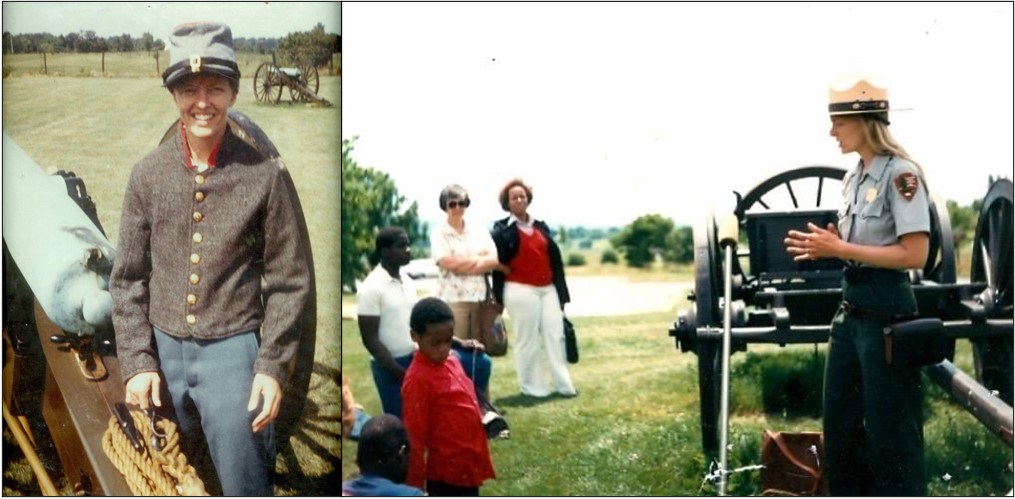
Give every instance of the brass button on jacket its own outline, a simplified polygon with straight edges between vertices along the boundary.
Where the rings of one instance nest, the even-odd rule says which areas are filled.
[[[203,237],[201,233],[194,233],[192,238],[194,243],[200,243],[203,241]]]
[[[196,222],[199,222],[203,220],[203,214],[199,212],[194,212],[193,216],[193,220]]]
[[[192,264],[196,264],[200,263],[201,257],[196,253],[192,253],[190,257],[190,260]]]
[[[195,194],[195,201],[199,203],[204,201],[206,195],[202,192],[198,191]]]
[[[193,285],[199,284],[200,280],[200,279],[199,275],[195,273],[196,274],[191,274],[189,278],[189,282]]]
[[[193,314],[189,314],[186,316],[186,320],[188,324],[192,325],[196,324],[197,320],[196,316],[193,315]]]
[[[192,294],[188,294],[187,297],[187,303],[191,305],[192,305],[196,304],[197,300],[197,299],[196,295]]]
[[[195,179],[195,182],[200,185],[205,183],[205,177],[202,175],[196,175],[194,179]]]

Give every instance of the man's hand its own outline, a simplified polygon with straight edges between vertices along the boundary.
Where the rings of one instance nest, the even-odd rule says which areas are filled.
[[[252,424],[253,433],[256,433],[260,431],[277,418],[282,397],[280,384],[273,377],[260,373],[256,373],[253,381],[251,393],[247,408],[248,412],[256,409],[259,397],[264,396],[264,402],[261,411],[254,420]]]
[[[126,384],[126,403],[139,405],[142,410],[148,410],[149,406],[148,401],[150,395],[153,402],[156,407],[161,407],[160,394],[160,375],[156,372],[142,372],[131,377]]]
[[[468,339],[466,340],[460,340],[460,344],[461,348],[471,351],[476,350],[480,352],[485,352],[485,345],[478,340],[474,339]]]

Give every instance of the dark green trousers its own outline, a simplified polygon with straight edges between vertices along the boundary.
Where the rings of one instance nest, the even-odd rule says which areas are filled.
[[[922,395],[920,369],[887,366],[884,354],[883,322],[848,314],[841,307],[832,322],[825,373],[823,416],[825,447],[825,470],[831,496],[899,496],[926,495],[921,404]],[[896,315],[916,312],[916,301],[905,274],[893,272],[871,274],[858,282],[843,282],[843,298],[855,306],[880,315]]]

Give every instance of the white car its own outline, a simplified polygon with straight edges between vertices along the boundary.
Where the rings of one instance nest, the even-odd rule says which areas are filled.
[[[412,279],[439,278],[439,271],[438,267],[433,259],[413,259],[404,268]]]

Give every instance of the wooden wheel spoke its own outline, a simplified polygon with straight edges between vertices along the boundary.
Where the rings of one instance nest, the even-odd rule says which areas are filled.
[[[799,204],[796,197],[794,192],[790,181],[786,181],[785,184],[791,198],[793,205],[794,208],[799,208]]]

